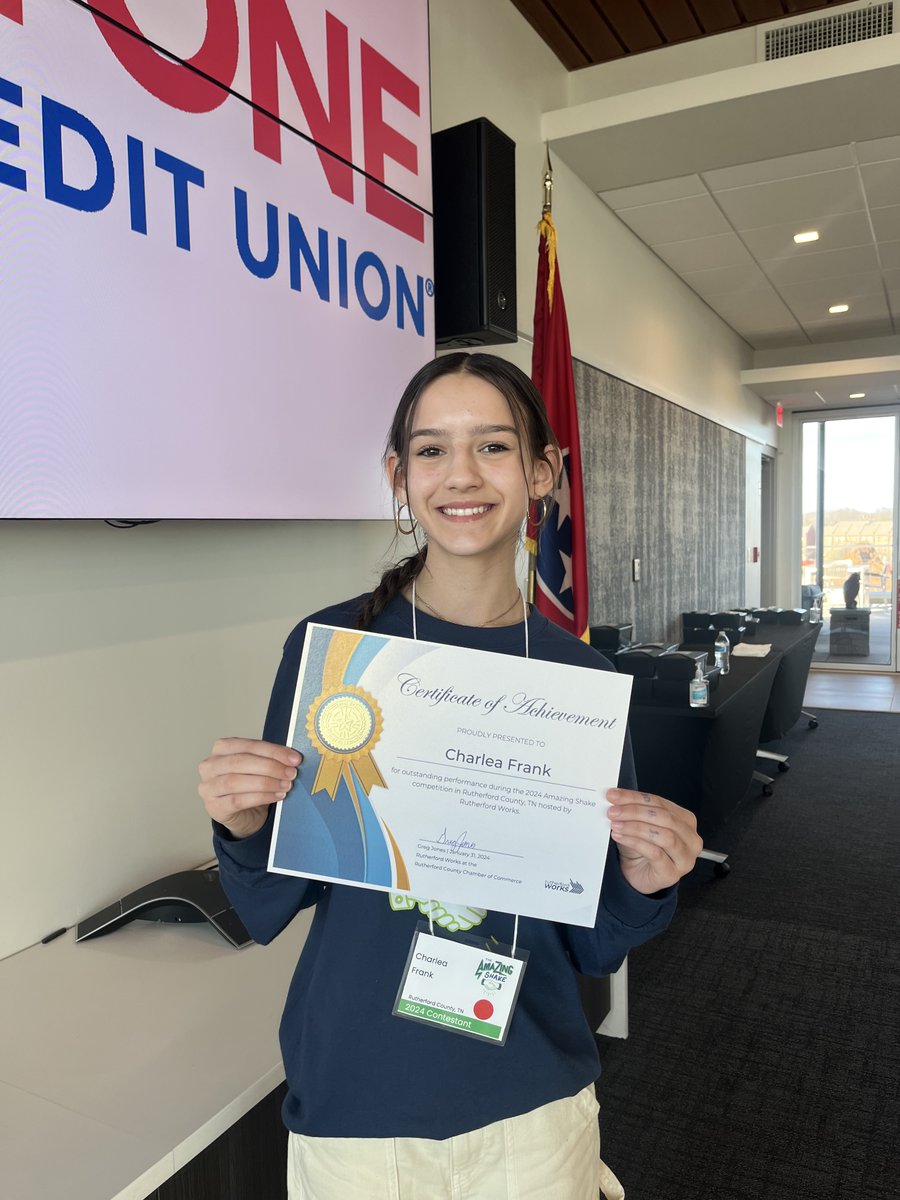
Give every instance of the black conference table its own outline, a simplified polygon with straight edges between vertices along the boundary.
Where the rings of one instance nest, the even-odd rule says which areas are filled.
[[[696,813],[700,835],[706,839],[734,811],[752,781],[760,743],[781,737],[798,718],[813,650],[821,626],[804,623],[799,625],[760,624],[748,645],[771,645],[769,653],[762,658],[731,656],[731,670],[711,693],[709,705],[702,708],[649,702],[631,703],[629,720],[639,787],[670,799]]]

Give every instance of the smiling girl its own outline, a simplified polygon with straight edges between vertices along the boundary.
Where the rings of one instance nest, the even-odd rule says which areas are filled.
[[[594,1082],[599,1073],[598,1049],[582,1010],[577,972],[601,976],[616,970],[629,951],[669,925],[677,881],[692,868],[701,847],[693,815],[661,798],[638,792],[627,742],[618,788],[608,793],[612,831],[595,925],[589,929],[522,917],[517,941],[530,955],[505,1045],[500,1047],[392,1014],[416,926],[425,914],[452,936],[469,930],[493,945],[513,940],[513,915],[266,872],[274,806],[288,794],[303,759],[285,744],[306,629],[305,620],[287,637],[261,740],[222,738],[200,766],[200,794],[212,819],[224,889],[255,940],[267,944],[304,908],[315,905],[313,922],[290,988],[280,1030],[288,1090],[282,1116],[290,1132],[288,1177],[291,1200],[526,1200],[596,1200],[601,1184],[610,1198],[624,1193],[601,1163]],[[308,621],[603,670],[610,668],[603,657],[529,608],[516,583],[516,556],[529,508],[551,497],[562,459],[538,392],[518,367],[491,355],[459,353],[438,358],[421,369],[406,388],[391,426],[385,463],[399,531],[415,541],[414,552],[386,572],[373,592],[323,610]]]

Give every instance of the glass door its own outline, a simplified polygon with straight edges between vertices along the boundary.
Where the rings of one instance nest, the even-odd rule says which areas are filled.
[[[896,572],[898,531],[898,414],[891,409],[862,415],[857,412],[802,416],[802,481],[801,584],[804,605],[819,598],[823,622],[813,661],[831,667],[884,672],[897,670],[898,589]]]

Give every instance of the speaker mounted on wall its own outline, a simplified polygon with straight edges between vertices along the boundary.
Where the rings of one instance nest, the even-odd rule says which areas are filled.
[[[439,347],[477,346],[517,341],[516,297],[515,162],[515,142],[483,117],[432,134],[435,309],[436,340]]]

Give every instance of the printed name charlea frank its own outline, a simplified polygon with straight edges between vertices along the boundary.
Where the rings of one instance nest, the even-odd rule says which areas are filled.
[[[523,774],[536,775],[549,778],[551,774],[550,767],[547,763],[531,763],[512,758],[505,760],[491,756],[485,753],[470,753],[458,748],[450,747],[445,750],[445,758],[449,761],[468,765],[500,769],[504,768],[508,771],[516,771]]]

